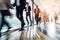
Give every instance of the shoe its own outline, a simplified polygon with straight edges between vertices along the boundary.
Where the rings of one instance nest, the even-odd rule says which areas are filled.
[[[9,28],[8,30],[5,32],[9,32]]]
[[[25,29],[22,28],[18,31],[23,31]]]
[[[7,28],[10,29],[11,29],[11,27]]]

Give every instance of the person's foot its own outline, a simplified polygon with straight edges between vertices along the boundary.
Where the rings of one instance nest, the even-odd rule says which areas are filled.
[[[11,27],[7,28],[10,29],[11,29]]]
[[[8,30],[5,32],[9,32],[9,28]]]
[[[10,28],[11,30],[11,28],[10,26],[7,31],[8,33]]]
[[[25,24],[24,22],[21,26],[21,30],[20,28],[19,31],[23,31],[24,30],[24,26]]]
[[[22,28],[20,29],[19,30],[19,31],[23,31],[25,29]]]
[[[29,25],[32,26],[32,24]]]

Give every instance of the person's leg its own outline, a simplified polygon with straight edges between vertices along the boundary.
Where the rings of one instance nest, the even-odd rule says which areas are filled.
[[[25,22],[24,24],[23,15],[23,8],[21,6],[20,10],[20,14],[21,26],[21,30],[25,29],[24,28]]]
[[[4,24],[6,24],[8,28],[8,30],[11,28],[9,23],[8,22],[4,20]],[[9,13],[10,14],[10,11],[8,10],[4,10],[4,13],[7,14]],[[5,16],[9,16],[10,15],[5,15]]]
[[[26,14],[26,20],[29,25],[28,16],[26,12]]]
[[[4,21],[4,16],[2,16],[2,20],[1,24],[0,29],[1,30],[5,22]]]
[[[16,9],[16,16],[19,20],[20,22],[20,13],[19,6],[17,6]]]
[[[1,24],[0,29],[1,30],[5,22],[4,17],[4,12],[5,11],[1,10],[2,19],[0,20],[2,20]]]
[[[29,14],[30,24],[31,25],[32,25],[31,14]]]
[[[8,30],[11,28],[8,22],[5,21],[6,26],[7,24]]]
[[[2,19],[1,18],[2,22],[1,20],[0,31],[0,38],[1,36],[1,30],[4,24],[4,18],[3,11],[1,11]]]
[[[35,19],[38,26],[38,21],[36,16]]]
[[[18,6],[16,8],[16,15],[19,20],[20,22],[21,20],[21,29],[19,30],[20,32],[23,28],[25,24],[23,18],[23,11],[22,7]]]
[[[1,9],[2,20],[1,18],[2,21],[0,27],[0,38],[1,36],[1,30],[4,24],[4,15],[2,14],[4,14],[2,10]]]
[[[39,21],[41,24],[41,17],[39,17]]]

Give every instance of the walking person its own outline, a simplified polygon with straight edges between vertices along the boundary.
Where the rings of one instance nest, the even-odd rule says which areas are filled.
[[[55,24],[58,18],[58,13],[55,13],[54,16]]]
[[[8,32],[10,28],[11,28],[9,24],[5,19],[6,17],[4,16],[11,16],[11,14],[9,10],[9,9],[13,9],[13,7],[11,3],[10,4],[10,0],[0,0],[0,10],[2,17],[1,21],[2,20],[0,27],[0,31],[2,29],[3,25],[7,25],[8,29],[7,32]]]
[[[26,13],[26,19],[29,25],[28,16],[30,20],[30,25],[32,25],[31,16],[31,6],[29,4],[28,2],[26,5],[26,11],[25,9]]]
[[[26,1],[27,0],[15,0],[15,2],[13,6],[16,6],[16,15],[19,20],[20,22],[21,20],[21,29],[19,31],[25,30],[24,29],[24,25],[25,25],[23,17],[23,10],[25,9]]]
[[[39,19],[39,15],[41,12],[39,8],[38,9],[38,5],[36,5],[36,7],[34,11],[35,15],[35,19],[37,24],[38,24],[38,20],[40,20],[42,18]]]

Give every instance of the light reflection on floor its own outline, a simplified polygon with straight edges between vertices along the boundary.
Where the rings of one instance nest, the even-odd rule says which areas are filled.
[[[1,37],[1,40],[11,40],[12,39],[12,40],[23,40],[24,39],[26,40],[30,38],[30,40],[34,40],[35,36],[36,36],[36,39],[38,39],[39,40],[39,38],[38,38],[40,36],[41,38],[46,38],[46,40],[49,39],[50,40],[54,39],[54,40],[59,40],[60,39],[60,36],[59,36],[60,34],[57,33],[57,34],[55,33],[55,28],[54,28],[55,26],[54,26],[55,24],[51,22],[49,23],[49,25],[52,25],[50,27],[47,27],[48,28],[48,31],[47,32],[48,35],[45,35],[43,34],[43,31],[40,32],[40,30],[36,30],[37,29],[37,25],[34,25],[34,27],[32,26],[31,27],[27,27],[27,28],[26,27],[25,30],[20,32],[19,31],[16,31],[8,35],[5,35]],[[41,23],[41,25],[44,23]],[[28,36],[26,37],[26,36]],[[47,36],[45,37],[45,36]],[[29,37],[27,38],[27,37]],[[50,38],[51,37],[51,39]],[[47,24],[46,24],[47,25]],[[53,26],[53,27],[52,26]],[[52,27],[52,28],[51,28]],[[43,30],[43,29],[42,29]],[[56,31],[57,32],[57,31]],[[60,32],[60,31],[59,31]],[[43,40],[44,40],[44,39]]]
[[[48,29],[47,33],[48,31],[48,36],[52,37],[55,37],[56,33],[55,35],[56,31],[55,23],[53,22],[49,22],[49,25],[47,29]],[[54,36],[52,36],[52,35],[53,35]]]

